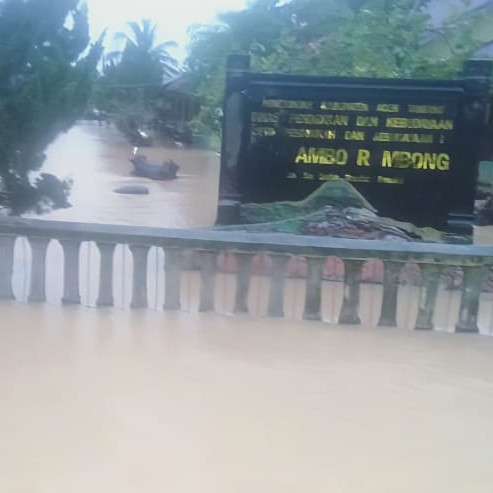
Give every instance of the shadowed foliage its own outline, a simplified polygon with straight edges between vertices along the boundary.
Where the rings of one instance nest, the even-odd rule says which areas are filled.
[[[41,211],[54,207],[66,207],[70,184],[47,174],[36,177],[35,172],[40,169],[44,161],[44,151],[62,132],[67,131],[82,114],[91,95],[92,83],[102,50],[102,38],[89,48],[89,34],[86,8],[76,0],[5,0],[0,7],[0,206],[15,214],[34,209]]]

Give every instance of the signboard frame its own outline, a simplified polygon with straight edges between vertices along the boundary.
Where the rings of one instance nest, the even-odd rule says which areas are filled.
[[[218,224],[239,223],[238,204],[249,202],[263,203],[284,200],[301,200],[327,181],[337,178],[347,179],[374,205],[380,215],[456,233],[471,234],[474,217],[474,204],[478,167],[487,146],[490,89],[493,61],[473,60],[466,62],[462,78],[455,80],[411,80],[298,76],[252,73],[249,69],[249,56],[234,55],[229,58],[224,106]]]

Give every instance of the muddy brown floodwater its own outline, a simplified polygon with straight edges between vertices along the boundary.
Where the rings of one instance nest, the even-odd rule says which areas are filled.
[[[0,340],[0,491],[11,493],[253,493],[383,493],[470,493],[492,493],[493,397],[493,338],[364,328],[358,330],[294,321],[262,321],[249,318],[148,312],[100,311],[86,309],[1,305]]]
[[[44,171],[53,173],[63,178],[72,178],[74,183],[70,200],[73,207],[42,215],[42,219],[165,227],[203,227],[212,225],[215,220],[217,204],[219,171],[219,158],[217,153],[160,146],[139,149],[139,153],[146,155],[151,163],[160,164],[170,158],[180,164],[179,179],[167,182],[160,182],[129,176],[133,166],[129,161],[133,154],[133,147],[112,127],[102,127],[92,124],[82,124],[77,126],[54,143],[48,151]],[[121,195],[113,192],[121,185],[144,185],[149,188],[149,195]]]
[[[413,332],[407,314],[399,329],[374,329],[382,287],[364,285],[362,292],[362,325],[359,329],[298,321],[304,295],[303,281],[290,281],[286,320],[264,320],[266,279],[253,279],[250,303],[257,318],[197,314],[193,309],[175,314],[161,312],[163,293],[157,289],[150,299],[151,311],[125,311],[130,293],[128,251],[117,251],[116,308],[109,310],[58,306],[61,293],[61,248],[52,244],[48,257],[48,304],[39,306],[8,302],[0,305],[0,493],[492,493],[493,487],[491,454],[493,441],[493,339],[487,336]],[[85,125],[74,128],[50,149],[46,170],[74,176],[73,208],[48,214],[46,219],[175,227],[201,227],[213,224],[217,197],[218,160],[215,154],[160,148],[145,151],[151,160],[175,159],[182,167],[180,180],[166,184],[129,177],[131,148],[111,129]],[[95,305],[97,264],[95,249],[86,244],[81,253],[81,291],[84,306]],[[26,301],[29,258],[29,247],[19,240],[14,276],[17,300]],[[342,285],[330,282],[324,286],[324,317],[329,323],[340,306]],[[453,316],[457,316],[459,292],[442,299],[438,324],[442,330],[453,329]],[[411,287],[399,291],[400,313],[416,312],[418,291]],[[150,187],[150,196],[118,196],[111,191],[119,185],[139,183]],[[151,283],[162,284],[162,260],[156,250],[150,254]],[[196,302],[197,273],[187,273],[186,292],[189,306]],[[234,280],[226,277],[217,284],[225,301],[234,291]],[[491,296],[481,310],[492,314]],[[480,230],[484,242],[489,242],[489,232]]]

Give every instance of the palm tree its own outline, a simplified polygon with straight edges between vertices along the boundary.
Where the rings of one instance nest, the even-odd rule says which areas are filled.
[[[101,106],[124,134],[132,136],[136,129],[155,120],[156,109],[162,96],[161,89],[164,81],[180,73],[178,62],[170,54],[168,50],[176,44],[169,42],[158,44],[156,39],[157,26],[148,19],[144,19],[140,22],[128,22],[126,31],[115,35],[115,39],[121,41],[122,50],[106,54],[104,62],[102,82],[98,99]]]
[[[140,22],[127,22],[128,32],[120,32],[115,35],[115,40],[124,41],[125,45],[124,50],[106,54],[106,59],[111,63],[122,61],[124,55],[149,58],[153,62],[160,65],[165,76],[170,76],[175,75],[179,72],[177,60],[169,53],[169,49],[176,46],[175,42],[169,41],[156,45],[156,36],[157,24],[153,23],[150,19],[144,19]]]

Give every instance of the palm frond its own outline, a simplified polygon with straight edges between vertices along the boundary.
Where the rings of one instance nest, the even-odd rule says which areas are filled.
[[[160,50],[166,51],[171,48],[173,48],[177,47],[177,43],[174,41],[167,41],[162,43],[161,43],[154,47],[153,50],[156,51],[162,51]]]

